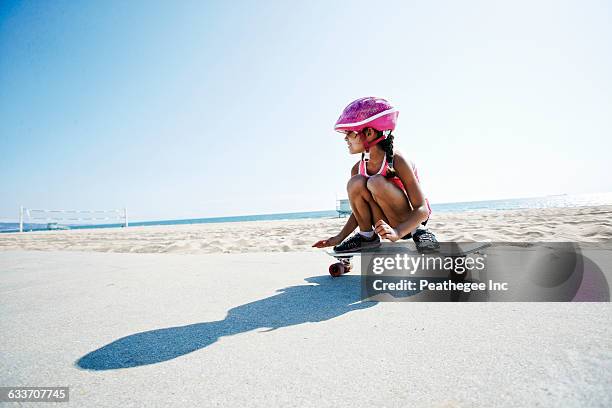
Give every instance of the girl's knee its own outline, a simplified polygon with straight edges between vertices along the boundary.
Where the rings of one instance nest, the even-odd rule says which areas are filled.
[[[384,176],[380,175],[374,175],[369,178],[366,183],[366,188],[370,191],[372,195],[376,195],[382,193],[387,186],[388,181],[386,180]]]
[[[352,195],[361,194],[367,190],[366,183],[367,185],[367,180],[365,176],[357,174],[357,175],[351,177],[347,184],[347,191],[350,197]]]

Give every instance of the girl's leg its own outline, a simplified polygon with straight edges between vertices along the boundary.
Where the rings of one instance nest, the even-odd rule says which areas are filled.
[[[405,193],[399,188],[383,176],[379,175],[371,176],[367,181],[366,187],[371,194],[374,200],[387,218],[386,222],[391,226],[395,227],[407,219],[409,214],[413,210]]]
[[[371,192],[367,189],[368,179],[362,175],[354,175],[349,181],[347,185],[347,190],[349,199],[352,209],[361,231],[371,231],[374,223],[380,219],[382,219],[388,222],[383,211],[374,199]]]

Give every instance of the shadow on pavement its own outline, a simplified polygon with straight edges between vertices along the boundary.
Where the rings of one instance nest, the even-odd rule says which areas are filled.
[[[305,278],[309,284],[288,287],[280,290],[278,294],[230,309],[224,320],[199,323],[183,326],[158,329],[134,334],[119,339],[85,355],[75,363],[77,367],[90,370],[107,370],[134,367],[167,361],[206,347],[216,342],[219,338],[246,332],[260,328],[276,329],[309,322],[318,322],[332,319],[349,312],[374,306],[378,302],[360,302],[360,276],[344,276],[340,279],[331,279],[328,275]]]

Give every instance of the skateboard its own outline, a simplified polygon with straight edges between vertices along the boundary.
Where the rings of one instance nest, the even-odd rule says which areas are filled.
[[[438,250],[424,253],[439,256],[461,258],[471,254],[477,253],[482,250],[490,246],[490,243],[468,243],[442,242]],[[361,255],[363,252],[352,252],[338,253],[332,250],[326,251],[326,253],[336,259],[337,261],[329,266],[329,273],[333,278],[338,277],[350,272],[352,269],[352,257]],[[421,254],[414,249],[414,255],[417,256]],[[396,244],[398,245],[402,245],[408,249],[408,247],[404,244]]]

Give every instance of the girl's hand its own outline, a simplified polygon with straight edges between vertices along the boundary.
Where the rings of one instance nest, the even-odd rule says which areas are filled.
[[[338,245],[342,240],[338,236],[334,236],[334,237],[329,238],[326,240],[321,240],[312,245],[312,247],[321,248]]]
[[[401,238],[398,233],[398,231],[390,226],[383,220],[379,220],[375,225],[375,232],[379,235],[381,239],[387,239],[394,242]]]

